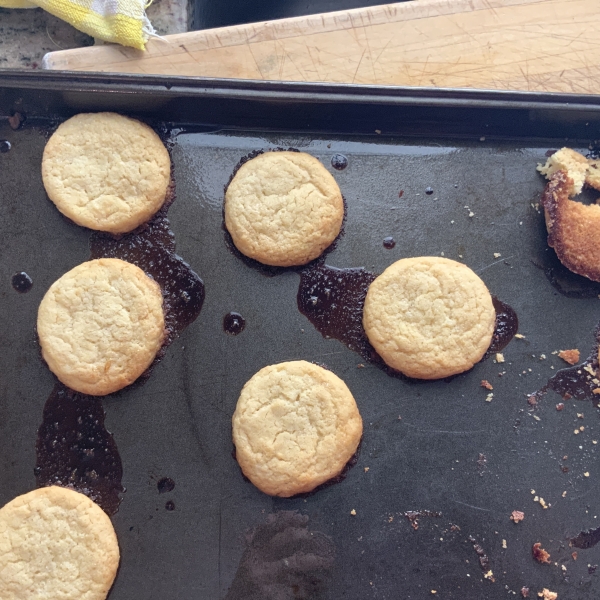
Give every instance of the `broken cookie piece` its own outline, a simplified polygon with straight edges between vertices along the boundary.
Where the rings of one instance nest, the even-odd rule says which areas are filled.
[[[552,174],[543,194],[541,203],[545,210],[545,216],[548,233],[548,245],[554,248],[561,263],[573,272],[595,281],[600,281],[600,205],[585,205],[570,199],[571,191],[576,184],[566,171],[560,170]]]
[[[565,147],[557,151],[549,157],[544,165],[538,163],[537,170],[550,180],[553,174],[562,171],[566,173],[571,180],[569,191],[569,196],[573,196],[581,193],[585,181],[589,166],[588,160],[581,154],[569,148]]]
[[[549,553],[541,547],[541,542],[533,543],[532,552],[533,556],[536,561],[543,564],[550,564],[550,553]]]
[[[567,350],[562,350],[558,353],[558,357],[566,362],[571,365],[574,365],[579,362],[580,356],[580,351],[577,349],[569,349]]]

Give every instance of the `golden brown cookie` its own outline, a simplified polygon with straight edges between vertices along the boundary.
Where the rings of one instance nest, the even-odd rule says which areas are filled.
[[[352,394],[344,382],[332,372],[306,361],[292,361],[266,367],[254,375],[243,387],[233,418],[233,436],[237,460],[244,474],[263,492],[275,496],[288,497],[310,491],[339,474],[356,451],[362,435],[362,421]]]
[[[136,120],[114,113],[80,113],[61,124],[45,146],[42,162],[42,178],[48,195],[62,213],[76,223],[91,229],[118,234],[129,232],[150,219],[162,206],[165,200],[170,179],[170,158],[167,150],[157,134],[148,126]]]
[[[160,286],[136,266],[119,259],[102,258],[83,263],[62,276],[49,288],[39,307],[37,326],[43,356],[51,370],[62,383],[79,392],[100,396],[114,392],[132,383],[150,366],[163,342],[165,327]]]
[[[473,367],[484,355],[490,345],[494,331],[496,314],[490,294],[482,280],[468,267],[455,261],[439,257],[418,257],[399,260],[386,269],[370,286],[366,297],[363,314],[363,324],[369,341],[388,365],[410,377],[422,379],[438,379],[463,372]]]
[[[317,159],[305,153],[288,152],[264,152],[241,166],[228,186],[225,197],[225,223],[236,247],[245,255],[264,264],[275,266],[291,266],[305,264],[318,257],[338,236],[343,222],[344,208],[341,192],[334,178]]]
[[[83,494],[60,487],[45,487],[19,496],[0,509],[0,599],[5,600],[105,600],[116,575],[119,562],[119,549],[116,535],[110,520],[103,510]]]
[[[565,171],[557,171],[551,177],[542,196],[542,205],[545,211],[545,216],[548,233],[548,245],[554,248],[559,259],[569,270],[595,281],[600,281],[600,205],[587,205],[574,201],[569,198],[573,185],[572,181]]]

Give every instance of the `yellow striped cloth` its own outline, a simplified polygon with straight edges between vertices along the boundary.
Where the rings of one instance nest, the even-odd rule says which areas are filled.
[[[144,50],[149,36],[155,33],[153,28],[145,13],[146,4],[145,0],[0,0],[0,7],[11,8],[33,8],[40,7],[59,18],[69,23],[79,30],[99,39]]]

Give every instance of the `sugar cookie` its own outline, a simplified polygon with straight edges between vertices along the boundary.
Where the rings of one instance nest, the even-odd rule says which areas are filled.
[[[150,278],[137,266],[118,259],[101,258],[83,263],[65,274],[50,287],[39,306],[37,326],[43,356],[51,370],[61,382],[79,392],[94,395],[106,395],[133,383],[151,364],[162,344],[165,329],[162,294],[158,284]]]
[[[5,600],[105,600],[116,576],[120,554],[116,535],[109,518],[101,508],[84,495],[69,489],[53,486],[35,490],[16,498],[0,509],[0,599]]]
[[[339,474],[356,451],[362,435],[362,421],[352,394],[344,382],[332,372],[306,361],[292,361],[265,367],[253,376],[242,389],[233,418],[233,439],[236,449],[236,457],[244,474],[261,490],[270,495],[286,497],[310,491]]]
[[[170,180],[170,159],[168,151],[158,136],[150,127],[139,121],[114,113],[80,113],[61,124],[48,142],[44,150],[42,162],[42,177],[47,194],[61,212],[76,223],[91,229],[118,234],[129,232],[150,219],[162,206],[165,200]]]
[[[245,255],[262,263],[273,266],[286,266],[303,265],[318,257],[333,242],[340,232],[344,216],[344,205],[340,190],[334,178],[316,158],[305,153],[287,151],[283,152],[265,152],[242,165],[228,186],[225,197],[225,223],[237,249]]]
[[[493,336],[496,315],[490,294],[482,280],[467,266],[449,259],[438,257],[419,257],[399,260],[386,269],[369,287],[363,309],[363,323],[368,340],[388,365],[410,377],[422,379],[438,379],[466,371],[481,359],[489,347]]]

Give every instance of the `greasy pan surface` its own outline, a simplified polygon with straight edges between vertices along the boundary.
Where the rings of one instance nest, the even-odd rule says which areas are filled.
[[[577,299],[558,292],[539,265],[551,264],[542,215],[535,207],[545,184],[534,170],[548,149],[561,147],[568,132],[584,126],[558,118],[541,141],[513,135],[501,140],[482,130],[475,136],[468,118],[457,113],[453,136],[437,137],[435,112],[427,125],[412,125],[411,136],[346,131],[347,124],[328,121],[328,132],[308,131],[310,120],[295,120],[293,107],[288,108],[288,122],[268,131],[269,104],[247,130],[231,128],[240,116],[212,121],[210,112],[197,115],[195,128],[177,120],[178,113],[141,104],[138,97],[117,94],[112,109],[170,125],[177,198],[168,213],[179,253],[204,280],[207,295],[199,318],[172,344],[146,383],[104,398],[107,428],[113,433],[123,464],[124,499],[114,520],[123,560],[110,600],[218,598],[234,598],[419,598],[496,599],[529,586],[531,598],[545,587],[568,599],[592,598],[600,592],[599,575],[587,566],[600,563],[600,545],[576,550],[568,541],[580,531],[600,526],[598,445],[598,411],[590,400],[564,400],[550,391],[533,411],[526,398],[565,365],[552,351],[579,347],[583,361],[594,346],[594,329],[600,318],[598,296]],[[317,156],[334,174],[348,203],[345,232],[325,263],[337,267],[364,267],[377,273],[401,257],[442,254],[465,263],[483,278],[491,293],[515,309],[524,339],[513,339],[504,351],[504,364],[489,359],[450,381],[414,383],[391,377],[336,340],[323,338],[297,309],[298,273],[290,271],[269,277],[247,265],[227,249],[222,226],[223,189],[239,160],[253,150],[294,147]],[[55,381],[41,360],[35,334],[37,307],[48,286],[66,271],[88,258],[90,232],[65,220],[46,197],[41,181],[40,160],[49,129],[83,106],[67,95],[45,110],[42,92],[13,90],[0,97],[0,115],[9,116],[16,107],[28,113],[28,120],[16,131],[0,116],[0,140],[8,140],[12,148],[0,155],[0,341],[0,505],[34,487],[35,442],[44,404]],[[323,363],[344,379],[356,398],[365,426],[359,458],[344,480],[307,497],[283,500],[266,497],[243,478],[232,455],[230,422],[241,387],[260,367],[296,358]],[[251,529],[274,519],[272,512],[297,509],[309,522],[279,516],[280,536],[274,542],[262,528],[245,554]],[[246,318],[246,328],[236,337],[223,332],[223,317],[232,310]],[[11,276],[25,270],[34,282],[26,295],[13,290]],[[551,554],[551,564],[541,565],[532,558],[532,545],[538,541]],[[349,158],[346,170],[332,169],[331,156],[340,153]],[[440,516],[422,516],[414,527],[404,512],[431,511]],[[156,483],[167,476],[176,483],[173,490],[160,494]],[[359,105],[354,116],[364,111],[366,124],[375,118],[368,105]],[[525,520],[515,525],[509,518],[513,509],[525,512]],[[111,108],[105,97],[97,107],[88,92],[86,108]],[[493,129],[512,118],[499,109]],[[489,403],[481,379],[493,384],[493,397]],[[583,149],[594,135],[567,143]],[[487,557],[482,566],[474,545],[479,544]],[[392,235],[396,247],[385,249],[383,239]],[[543,510],[535,494],[552,506]],[[483,577],[491,568],[495,582]]]

